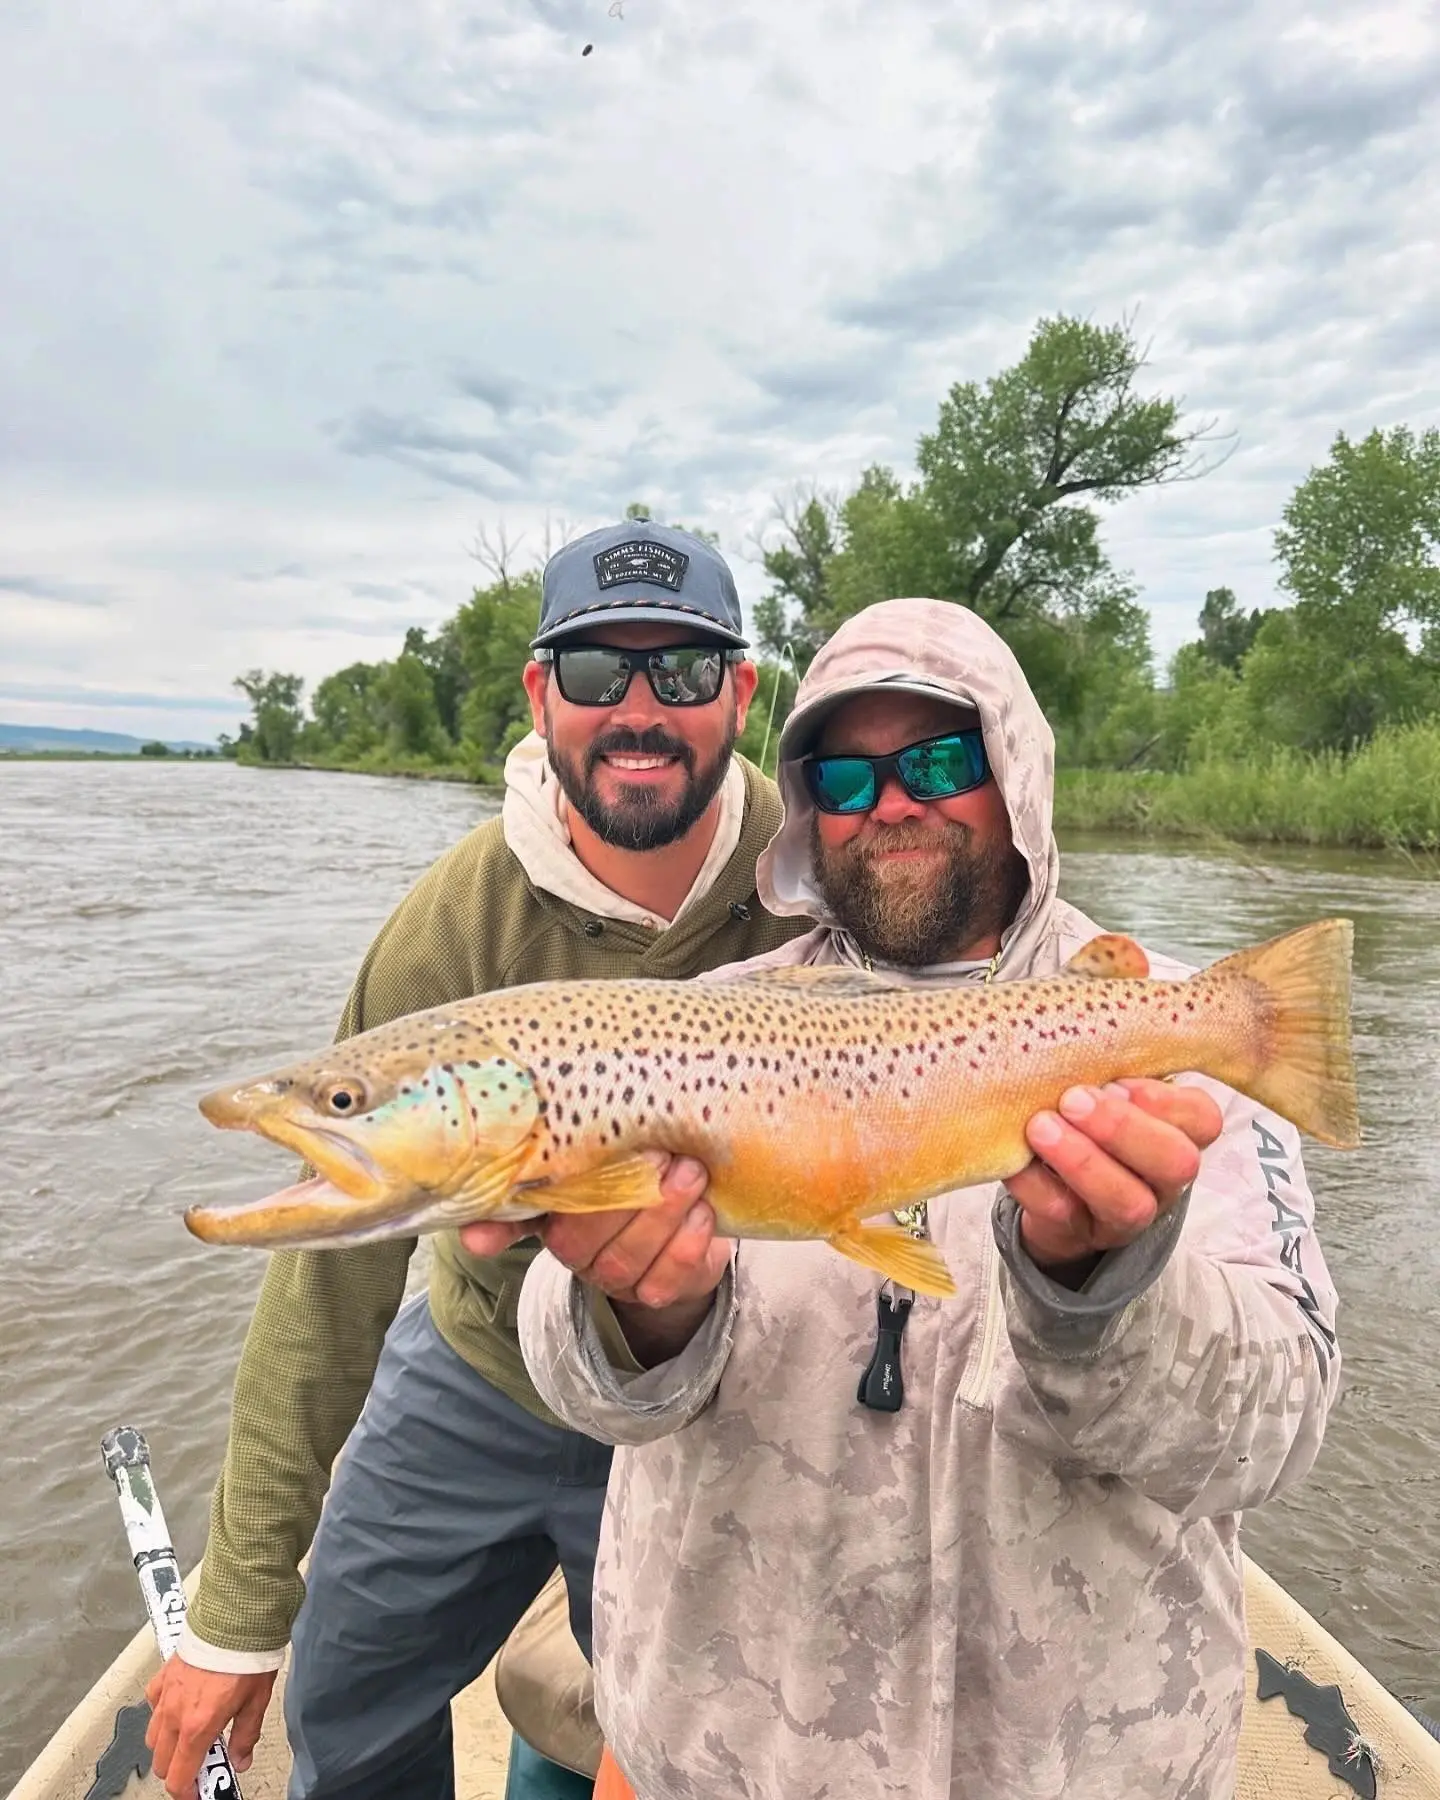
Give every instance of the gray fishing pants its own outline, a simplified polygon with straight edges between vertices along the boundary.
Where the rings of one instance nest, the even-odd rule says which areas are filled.
[[[439,1336],[424,1295],[405,1304],[387,1335],[370,1395],[338,1465],[313,1548],[305,1600],[295,1624],[284,1714],[294,1759],[287,1800],[453,1800],[455,1792],[450,1700],[482,1672],[558,1563],[565,1569],[574,1635],[590,1654],[590,1593],[611,1450],[591,1439],[541,1422],[482,1378]]]

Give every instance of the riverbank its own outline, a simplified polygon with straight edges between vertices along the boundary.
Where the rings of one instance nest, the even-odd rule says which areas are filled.
[[[1285,843],[1322,847],[1389,850],[1440,857],[1440,720],[1387,730],[1353,754],[1275,751],[1242,761],[1208,761],[1180,771],[1061,769],[1057,775],[1055,819],[1059,831],[1114,832],[1155,839],[1183,839],[1224,843]],[[363,759],[313,758],[281,764],[240,759],[245,766],[336,773],[472,786],[490,794],[499,790],[496,781],[479,779],[473,766],[378,754]],[[0,761],[138,761],[133,756],[64,752],[0,752]]]
[[[1440,723],[1432,721],[1383,732],[1354,754],[1275,752],[1242,762],[1207,762],[1179,772],[1064,770],[1057,776],[1056,829],[1114,831],[1141,835],[1395,850],[1405,852],[1440,853]]]
[[[377,756],[358,760],[315,758],[287,763],[264,763],[248,758],[239,759],[246,766],[369,775],[383,778],[446,782],[474,786],[487,789],[495,784],[478,779],[473,771],[458,763],[432,763],[417,759],[396,759]]]

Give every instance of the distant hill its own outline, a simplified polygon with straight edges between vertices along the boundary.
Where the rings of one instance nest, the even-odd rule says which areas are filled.
[[[142,744],[153,740],[122,734],[86,729],[70,729],[0,723],[0,751],[62,751],[139,755]],[[215,744],[194,741],[166,739],[167,746],[173,750],[214,750]]]

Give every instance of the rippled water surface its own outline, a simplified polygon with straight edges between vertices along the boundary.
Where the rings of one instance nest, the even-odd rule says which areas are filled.
[[[390,908],[432,859],[492,809],[486,797],[462,787],[195,764],[8,763],[0,765],[0,1414],[8,1479],[0,1489],[0,1792],[143,1619],[115,1505],[96,1450],[103,1431],[124,1420],[148,1431],[171,1527],[185,1563],[202,1550],[206,1504],[222,1448],[233,1368],[260,1273],[260,1257],[199,1246],[178,1216],[191,1199],[244,1199],[281,1171],[267,1148],[211,1130],[194,1109],[195,1096],[226,1077],[289,1058],[329,1038],[359,957]],[[1367,1146],[1348,1156],[1310,1149],[1324,1246],[1341,1290],[1346,1386],[1315,1475],[1296,1495],[1250,1518],[1250,1549],[1399,1693],[1438,1706],[1433,1654],[1440,1641],[1440,1318],[1435,1220],[1440,1162],[1440,883],[1400,862],[1322,853],[1193,853],[1077,839],[1064,856],[1065,893],[1105,923],[1198,962],[1328,912],[1357,921],[1356,1013]]]

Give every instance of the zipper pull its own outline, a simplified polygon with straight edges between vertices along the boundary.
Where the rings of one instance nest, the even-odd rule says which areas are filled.
[[[871,1358],[859,1381],[856,1400],[874,1411],[899,1412],[903,1403],[904,1391],[901,1361],[901,1340],[914,1301],[912,1296],[891,1301],[882,1288],[877,1294],[877,1338]]]

